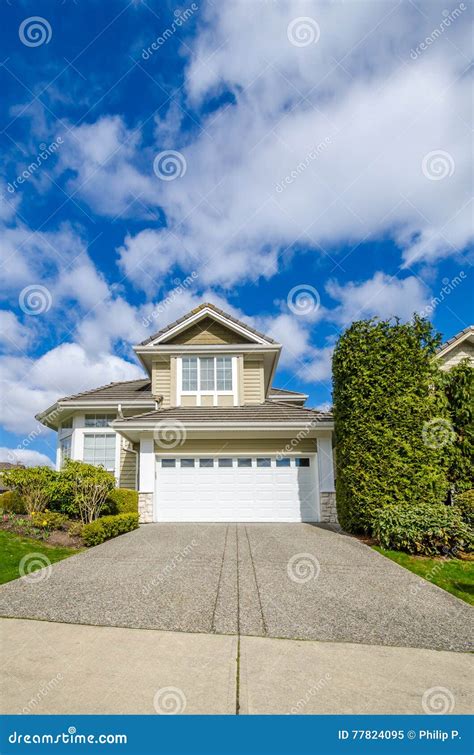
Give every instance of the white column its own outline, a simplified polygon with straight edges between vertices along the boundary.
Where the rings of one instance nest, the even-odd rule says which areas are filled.
[[[331,434],[327,436],[322,436],[317,438],[317,449],[320,492],[335,492],[334,470],[333,461],[332,439]]]
[[[139,480],[139,492],[148,493],[153,493],[155,485],[155,464],[154,443],[153,436],[148,437],[144,437],[140,439]]]

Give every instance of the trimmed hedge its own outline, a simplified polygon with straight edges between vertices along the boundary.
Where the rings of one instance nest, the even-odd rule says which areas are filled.
[[[26,512],[26,508],[22,499],[18,492],[14,490],[10,490],[0,494],[0,510],[10,513],[15,513],[22,514]]]
[[[473,467],[474,449],[474,369],[467,358],[444,373],[444,388],[448,402],[450,416],[454,437],[449,456],[448,479],[456,492],[468,491],[474,487],[474,471]]]
[[[449,420],[446,397],[441,384],[441,374],[433,358],[441,338],[432,332],[431,324],[415,316],[412,323],[371,320],[354,322],[341,336],[336,346],[333,359],[335,428],[337,468],[336,484],[338,519],[343,528],[351,532],[371,532],[374,517],[379,509],[392,504],[409,505],[443,503],[448,487],[446,472],[448,460],[443,436],[440,443],[436,433],[437,428],[444,429]]]
[[[451,507],[441,504],[418,504],[408,506],[396,505],[383,507],[375,513],[373,519],[373,534],[383,548],[404,551],[411,554],[426,555],[455,555],[459,551],[467,551],[472,549],[473,537],[472,529],[462,520],[461,513],[455,507]]]
[[[474,490],[469,490],[456,496],[454,503],[455,508],[459,510],[464,521],[472,527],[474,527]]]
[[[107,504],[111,513],[115,514],[122,513],[138,513],[138,492],[135,490],[123,488],[116,488],[111,491],[107,500]]]
[[[90,523],[83,526],[81,535],[86,545],[91,546],[97,545],[107,540],[135,529],[138,527],[139,520],[138,513],[122,513],[115,515],[102,517]]]

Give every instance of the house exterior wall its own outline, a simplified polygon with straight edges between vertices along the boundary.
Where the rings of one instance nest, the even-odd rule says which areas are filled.
[[[265,398],[264,381],[264,371],[263,358],[255,356],[244,357],[243,362],[242,385],[242,404],[262,404]]]
[[[474,367],[474,344],[467,340],[465,340],[457,346],[453,348],[444,356],[439,357],[441,370],[449,371],[453,367],[461,362],[463,359],[468,358]]]
[[[121,442],[120,455],[119,482],[119,487],[123,488],[136,489],[137,487],[137,468],[138,458],[137,454],[133,451],[125,449]],[[121,437],[117,435],[117,442],[120,443]]]
[[[217,345],[241,343],[249,343],[249,341],[242,336],[237,336],[237,334],[220,323],[209,318],[205,318],[174,337],[166,341],[167,344],[192,345]]]
[[[152,364],[152,393],[154,397],[163,396],[162,408],[168,408],[173,405],[172,402],[172,380],[171,361],[170,357],[163,356],[155,359]],[[174,395],[176,395],[176,390],[174,390]]]
[[[295,452],[302,453],[314,453],[316,449],[316,438],[304,438],[300,439],[293,437],[270,438],[266,439],[256,438],[232,438],[186,439],[181,443],[173,448],[166,447],[166,438],[162,447],[159,442],[155,440],[155,453],[162,455],[193,455],[220,454],[224,455],[235,454],[241,455],[272,454],[290,455]]]

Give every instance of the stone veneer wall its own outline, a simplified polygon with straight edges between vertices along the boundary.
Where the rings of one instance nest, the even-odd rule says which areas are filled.
[[[337,515],[336,500],[336,494],[332,492],[320,492],[321,523],[338,523]]]
[[[153,521],[153,493],[149,493],[139,492],[138,499],[138,505],[139,519],[140,523],[149,523]]]

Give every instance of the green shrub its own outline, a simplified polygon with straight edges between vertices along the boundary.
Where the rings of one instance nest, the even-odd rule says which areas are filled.
[[[464,521],[473,528],[474,526],[474,490],[469,490],[456,496],[454,503],[455,507],[459,510]]]
[[[31,512],[31,519],[34,526],[42,529],[46,529],[50,530],[63,528],[67,521],[67,517],[60,513],[46,510],[42,512]]]
[[[68,534],[72,537],[81,537],[82,535],[82,531],[84,526],[82,522],[80,521],[74,521],[69,524],[68,529]]]
[[[383,548],[404,551],[412,554],[427,555],[454,555],[459,551],[472,550],[472,531],[462,519],[460,512],[456,508],[440,504],[424,504],[418,503],[410,506],[398,505],[387,506],[378,509],[373,518],[373,529],[374,535]]]
[[[467,358],[444,373],[444,388],[448,402],[449,413],[454,435],[453,441],[449,456],[448,479],[456,492],[468,491],[474,487],[474,470],[472,461],[474,457],[474,369]]]
[[[126,513],[138,513],[138,491],[124,488],[115,488],[109,495],[107,502],[111,514]]]
[[[415,316],[412,323],[403,324],[396,322],[371,320],[354,322],[341,336],[336,346],[333,359],[335,428],[337,469],[336,482],[338,518],[342,527],[350,532],[371,531],[373,517],[379,509],[392,504],[413,505],[420,503],[436,504],[445,500],[448,484],[446,476],[447,459],[446,446],[450,439],[446,397],[441,384],[441,373],[433,358],[441,337],[434,335],[431,324]]]
[[[21,513],[25,513],[26,509],[24,503],[21,498],[19,494],[15,489],[11,491],[6,491],[0,495],[0,509],[4,512]]]
[[[51,496],[51,484],[57,478],[57,473],[49,467],[43,466],[18,468],[2,471],[1,476],[5,485],[16,491],[21,498],[28,513],[34,511],[39,512],[44,510],[48,506]]]
[[[138,513],[122,513],[115,515],[102,517],[84,526],[82,530],[82,538],[87,546],[94,546],[138,527]]]
[[[68,459],[60,475],[66,485],[71,484],[74,504],[83,523],[89,523],[98,518],[104,509],[108,497],[115,486],[115,477],[103,468],[81,462]]]

